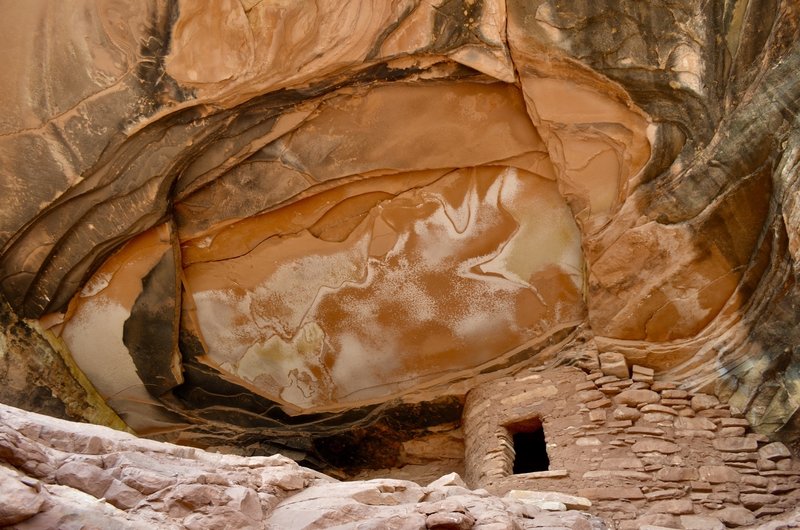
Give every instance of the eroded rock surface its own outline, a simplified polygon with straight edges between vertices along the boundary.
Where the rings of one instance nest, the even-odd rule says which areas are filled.
[[[324,469],[393,468],[412,461],[403,446],[457,428],[466,393],[481,381],[556,362],[583,362],[582,345],[626,358],[696,393],[712,395],[744,412],[754,429],[798,449],[800,328],[800,180],[798,176],[800,89],[800,14],[794,1],[646,3],[624,0],[577,4],[546,0],[239,2],[93,2],[6,5],[0,35],[5,48],[0,115],[0,191],[0,289],[6,322],[26,320],[29,333],[2,334],[3,377],[17,385],[29,371],[52,396],[4,399],[68,417],[91,419],[170,441],[268,454],[279,451]]]
[[[546,511],[529,502],[468,489],[456,474],[447,475],[425,487],[409,481],[381,479],[345,483],[300,466],[286,457],[243,457],[218,454],[141,439],[103,427],[81,425],[34,414],[0,404],[0,524],[20,529],[61,528],[76,524],[108,528],[272,528],[276,529],[369,528],[485,528],[534,528],[551,527],[600,530],[607,528],[598,518],[576,511]]]

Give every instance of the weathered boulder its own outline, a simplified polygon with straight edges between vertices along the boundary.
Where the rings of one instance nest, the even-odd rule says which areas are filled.
[[[0,405],[0,524],[26,530],[71,527],[76,521],[99,528],[158,529],[267,528],[318,529],[322,528],[403,529],[493,527],[529,529],[547,527],[607,529],[601,519],[576,511],[546,512],[513,500],[466,489],[458,475],[449,475],[425,487],[409,481],[385,479],[343,482],[302,467],[283,456],[249,457],[217,454],[138,438],[103,427],[90,426],[59,420]],[[14,465],[32,459],[48,463],[59,470],[54,476],[43,473],[43,468],[14,469]],[[101,470],[79,462],[102,458],[105,468]],[[89,438],[101,441],[101,446],[88,447]],[[11,434],[26,443],[11,443]]]

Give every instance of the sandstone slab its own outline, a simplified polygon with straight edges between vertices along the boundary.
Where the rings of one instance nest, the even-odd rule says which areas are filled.
[[[674,443],[665,440],[653,439],[644,439],[636,442],[631,448],[631,450],[636,453],[649,453],[672,454],[676,453],[680,451],[680,447]]]
[[[694,514],[694,507],[690,499],[675,499],[673,500],[666,500],[653,502],[648,509],[651,513],[663,513],[677,515]]]
[[[787,447],[782,442],[775,442],[766,445],[758,449],[759,458],[774,461],[790,458],[791,454]]]
[[[697,394],[691,398],[691,407],[696,411],[700,411],[710,409],[714,407],[719,404],[719,399],[714,396],[709,395],[705,394]]]
[[[737,484],[740,479],[740,473],[731,467],[725,466],[700,466],[699,473],[701,480],[714,484],[718,484],[728,482]]]
[[[725,530],[725,525],[717,518],[712,516],[690,515],[682,515],[680,518],[680,523],[685,530]]]
[[[621,379],[625,379],[629,377],[629,369],[624,355],[617,352],[606,352],[600,353],[599,358],[601,371],[606,375],[611,376],[615,376]]]
[[[727,438],[719,438],[714,441],[713,444],[716,449],[723,452],[752,452],[757,450],[758,448],[757,442],[752,438],[746,437],[731,437]]]
[[[655,472],[655,478],[659,480],[669,482],[692,481],[697,480],[699,476],[697,469],[685,467],[665,467]]]
[[[579,495],[594,500],[612,500],[616,499],[637,500],[646,498],[640,488],[636,487],[608,487],[606,488],[585,488],[578,491]]]
[[[580,510],[585,511],[592,507],[592,502],[587,498],[551,491],[511,490],[506,496],[526,502],[530,501],[536,503],[542,501],[553,501],[561,503],[571,510]]]
[[[622,392],[614,397],[614,401],[618,404],[637,408],[644,405],[657,403],[661,400],[659,394],[650,390],[642,389],[630,389]]]
[[[729,527],[736,527],[749,525],[755,523],[755,516],[751,511],[743,507],[727,507],[715,512],[715,516]]]

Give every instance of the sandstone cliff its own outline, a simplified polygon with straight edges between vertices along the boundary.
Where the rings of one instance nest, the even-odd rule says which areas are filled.
[[[280,1],[6,2],[0,22],[4,73],[0,81],[0,291],[3,297],[0,342],[0,400],[59,416],[92,421],[179,443],[261,454],[282,453],[322,469],[392,468],[403,463],[408,442],[457,429],[467,391],[482,382],[535,367],[569,363],[590,367],[598,352],[615,352],[688,390],[713,394],[746,416],[753,428],[798,450],[800,439],[800,130],[800,8],[795,0],[691,2],[511,0]]]

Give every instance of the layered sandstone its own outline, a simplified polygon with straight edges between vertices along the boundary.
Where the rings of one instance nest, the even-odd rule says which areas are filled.
[[[713,395],[743,413],[754,430],[798,450],[800,327],[800,180],[798,176],[800,89],[800,16],[796,2],[636,2],[568,3],[545,0],[238,2],[104,1],[6,5],[0,38],[4,46],[0,128],[1,167],[0,256],[2,400],[63,416],[87,419],[176,442],[262,454],[281,452],[320,468],[350,473],[411,463],[403,447],[458,428],[466,393],[480,383],[556,363],[585,363],[596,353],[616,353],[688,391]],[[41,390],[32,397],[19,394],[29,376]]]

